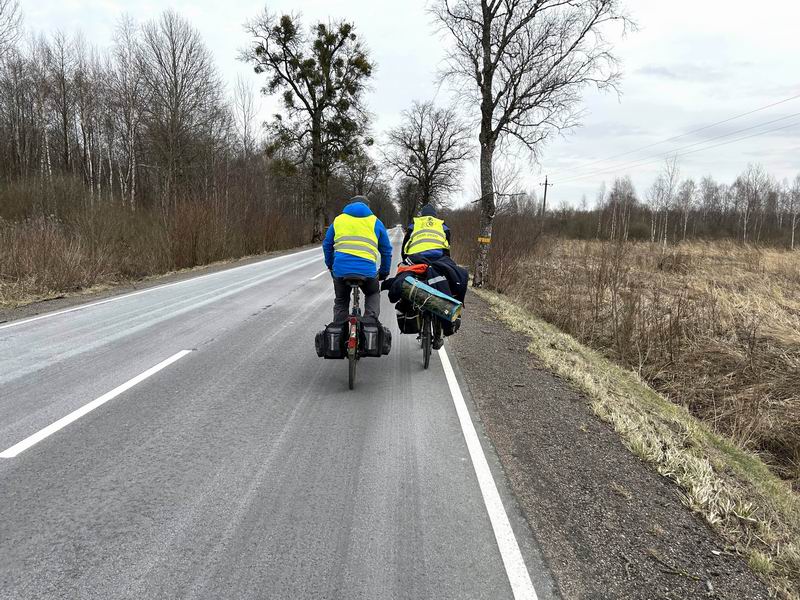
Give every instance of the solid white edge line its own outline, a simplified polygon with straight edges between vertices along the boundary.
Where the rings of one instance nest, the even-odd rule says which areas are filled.
[[[58,420],[4,451],[0,454],[0,458],[13,458],[22,452],[107,402],[150,377],[190,353],[190,350],[182,350],[112,390]]]
[[[479,439],[449,358],[444,348],[439,350],[440,358],[479,485],[515,600],[537,600],[537,596],[518,544],[505,510]]]
[[[320,277],[324,275],[329,273],[330,271],[326,269],[326,270],[310,278],[310,280],[315,280]]]
[[[77,311],[135,296],[166,288],[200,280],[209,277],[252,267],[284,258],[298,255],[313,251],[319,251],[320,247],[314,247],[309,249],[282,255],[283,256],[274,257],[228,269],[224,269],[207,274],[189,278],[176,282],[154,286],[146,289],[119,295],[95,302],[85,304],[24,319],[16,320],[9,323],[0,325],[1,330],[52,317]]]

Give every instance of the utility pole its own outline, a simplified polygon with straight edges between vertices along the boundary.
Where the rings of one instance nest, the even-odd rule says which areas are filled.
[[[541,208],[540,218],[541,216],[541,227],[542,233],[544,230],[544,224],[546,212],[547,202],[547,196],[548,188],[553,186],[554,184],[549,184],[547,175],[544,183],[540,183],[541,186],[544,186],[544,196]]]

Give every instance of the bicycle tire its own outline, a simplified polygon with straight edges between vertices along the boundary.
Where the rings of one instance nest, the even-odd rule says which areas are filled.
[[[432,348],[432,327],[431,318],[427,315],[426,315],[423,322],[422,342],[423,354],[423,366],[426,371],[429,367]]]
[[[348,356],[349,367],[349,371],[348,384],[350,390],[354,389],[356,373],[357,360],[354,354],[353,355]]]

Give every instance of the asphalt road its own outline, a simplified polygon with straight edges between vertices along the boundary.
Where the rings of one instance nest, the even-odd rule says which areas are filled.
[[[395,331],[391,356],[360,362],[356,391],[348,391],[346,362],[317,359],[313,346],[313,335],[331,318],[332,286],[317,248],[0,326],[0,598],[204,598],[215,599],[256,598],[551,598],[552,585],[529,529],[510,498],[491,445],[484,438],[455,365],[447,378],[448,355],[434,355],[429,371],[421,370],[421,352],[413,337],[398,335],[392,307],[383,294],[383,319]]]

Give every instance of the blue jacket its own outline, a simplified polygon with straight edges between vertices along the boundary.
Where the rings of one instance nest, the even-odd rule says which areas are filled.
[[[332,270],[333,276],[338,278],[350,275],[360,275],[368,277],[374,277],[378,274],[383,275],[388,275],[391,267],[392,253],[392,246],[386,229],[383,223],[377,218],[375,225],[375,233],[378,239],[379,250],[381,257],[381,262],[379,271],[375,262],[349,254],[334,251],[334,227],[332,223],[328,229],[322,245],[325,259],[326,266]],[[373,214],[367,205],[361,202],[353,202],[343,208],[343,213],[355,217],[367,217]]]

